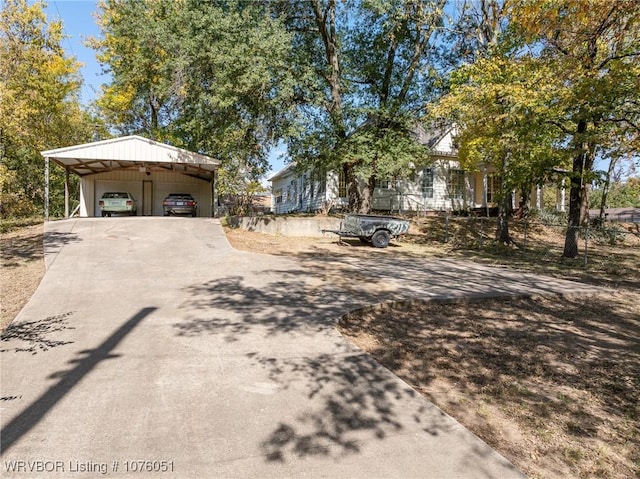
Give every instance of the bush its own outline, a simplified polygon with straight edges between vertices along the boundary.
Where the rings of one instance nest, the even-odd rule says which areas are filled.
[[[601,223],[600,218],[595,218],[590,221],[590,228],[587,230],[588,238],[598,243],[612,245],[618,244],[624,242],[627,233],[623,228],[616,226],[612,226],[606,227]]]
[[[566,226],[568,221],[568,216],[566,212],[561,212],[554,209],[544,209],[540,210],[532,210],[531,215],[532,219],[536,219],[543,223],[547,225],[554,226]]]

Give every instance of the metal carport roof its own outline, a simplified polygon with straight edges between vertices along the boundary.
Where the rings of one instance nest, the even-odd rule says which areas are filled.
[[[192,152],[138,136],[133,135],[66,147],[40,152],[46,161],[45,176],[45,217],[48,218],[49,162],[51,160],[65,168],[68,177],[69,173],[74,173],[80,177],[117,170],[158,171],[171,171],[214,183],[215,177],[215,172],[220,165],[220,161],[208,156]],[[68,217],[68,184],[65,190],[65,211]]]
[[[51,160],[68,169],[73,173],[82,176],[116,170],[151,168],[167,171],[174,171],[211,182],[220,162],[213,158],[134,135],[56,149],[41,152],[42,156]]]

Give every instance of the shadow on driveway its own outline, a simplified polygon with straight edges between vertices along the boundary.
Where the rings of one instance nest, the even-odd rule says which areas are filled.
[[[49,379],[61,378],[60,380],[12,420],[0,431],[1,441],[0,450],[5,453],[24,435],[30,431],[35,425],[89,373],[102,361],[116,357],[111,352],[142,320],[154,311],[156,307],[148,307],[142,309],[125,323],[100,345],[96,349],[81,351],[82,357],[69,361],[76,366],[72,369],[52,374]]]

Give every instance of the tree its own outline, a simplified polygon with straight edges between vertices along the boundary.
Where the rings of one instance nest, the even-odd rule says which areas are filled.
[[[348,41],[347,59],[353,84],[354,96],[363,106],[359,108],[359,117],[365,119],[364,125],[357,129],[342,147],[345,152],[342,160],[353,165],[360,184],[358,211],[366,213],[370,210],[375,184],[378,179],[391,179],[401,176],[408,176],[414,168],[429,161],[428,151],[418,143],[413,133],[424,104],[435,97],[436,85],[439,78],[437,67],[440,55],[436,47],[438,36],[443,25],[445,0],[408,2],[402,1],[365,1],[360,7],[360,14],[355,16],[347,37]]]
[[[532,165],[539,173],[552,166],[554,156],[559,164],[571,157],[571,186],[569,218],[563,257],[575,257],[578,253],[578,229],[587,219],[588,188],[594,177],[593,167],[596,156],[620,156],[637,152],[640,117],[638,79],[640,75],[640,27],[640,4],[634,1],[609,2],[602,0],[587,2],[581,0],[509,2],[500,2],[487,0],[480,3],[483,18],[494,18],[486,13],[498,12],[503,18],[488,25],[505,25],[507,35],[502,38],[480,28],[471,45],[487,46],[486,38],[500,39],[489,51],[490,56],[473,54],[473,64],[463,66],[458,77],[454,76],[453,95],[461,98],[472,96],[469,106],[448,99],[474,122],[465,124],[461,137],[462,147],[476,145],[478,156],[487,155],[490,160],[504,159],[504,172],[513,177],[525,178],[518,172],[523,165]],[[479,125],[481,114],[470,115],[468,110],[479,106],[502,127],[492,130],[490,125]],[[498,84],[503,92],[491,98],[486,96],[496,84],[491,78],[492,70],[500,72]],[[515,162],[513,154],[514,145],[523,156]],[[524,88],[528,93],[519,96],[515,93]],[[502,64],[500,54],[512,64]],[[461,76],[468,84],[454,82]],[[506,141],[493,142],[489,139],[498,137]],[[478,75],[478,82],[472,82],[473,75]],[[480,26],[482,22],[466,22]]]
[[[253,177],[261,175],[267,169],[266,154],[287,128],[295,83],[288,67],[291,39],[278,20],[269,15],[268,4],[241,1],[145,0],[134,2],[119,0],[105,0],[101,5],[100,24],[105,38],[93,41],[102,62],[113,73],[113,82],[108,86],[99,102],[112,124],[124,131],[138,133],[219,158],[226,173],[220,179],[231,179],[230,172],[239,172],[238,164]]]
[[[588,190],[593,177],[593,165],[599,150],[637,151],[637,134],[640,127],[640,90],[637,85],[640,73],[640,4],[634,0],[621,0],[614,2],[599,0],[588,2],[580,0],[549,1],[543,0],[532,0],[518,5],[512,12],[514,23],[539,50],[539,58],[553,70],[556,83],[563,85],[565,94],[558,101],[562,111],[554,123],[563,132],[558,141],[572,157],[570,201],[569,217],[563,256],[574,259],[578,254],[578,228],[588,220]]]
[[[349,85],[344,76],[342,47],[345,31],[343,23],[345,4],[334,0],[311,0],[307,2],[290,0],[273,3],[273,12],[283,23],[292,36],[291,45],[290,69],[297,80],[294,92],[295,113],[292,117],[294,127],[286,140],[289,153],[297,161],[299,169],[322,170],[341,169],[349,186],[349,202],[357,203],[357,190],[352,187],[357,180],[349,163],[342,164],[335,152],[346,139],[353,122],[349,117],[348,104],[345,112],[344,96]]]
[[[79,64],[72,58],[66,56],[60,44],[63,38],[61,22],[47,23],[42,2],[31,3],[24,0],[6,0],[0,15],[0,152],[3,178],[1,203],[3,216],[42,214],[44,202],[44,163],[39,153],[42,150],[84,142],[92,136],[94,124],[88,113],[81,108],[79,100],[81,81],[78,75]],[[51,173],[52,194],[51,201],[52,214],[59,214],[62,210],[62,196],[56,196],[56,192],[63,191],[64,171],[54,166]]]
[[[287,2],[280,5],[279,14],[294,36],[295,62],[306,80],[301,83],[298,97],[300,133],[289,140],[289,150],[304,168],[341,169],[347,181],[350,210],[366,212],[371,208],[371,197],[376,180],[410,174],[410,165],[416,166],[428,157],[424,148],[417,144],[413,132],[420,108],[433,94],[436,76],[435,60],[438,56],[436,37],[442,24],[444,0],[407,2],[402,0],[337,2],[333,0],[313,0],[309,2]]]
[[[105,86],[97,104],[107,123],[122,134],[143,134],[153,139],[166,140],[168,135],[165,130],[172,116],[172,100],[175,101],[180,85],[175,82],[171,70],[171,63],[178,52],[171,49],[175,42],[169,41],[176,17],[185,5],[183,1],[138,1],[105,0],[100,3],[101,12],[96,21],[104,34],[102,39],[91,39],[88,44],[98,51],[97,58],[111,74],[112,82]]]
[[[495,176],[501,180],[495,196],[498,204],[499,216],[496,239],[505,244],[511,243],[508,220],[511,213],[512,192],[518,188],[522,194],[522,205],[526,208],[531,188],[542,181],[548,169],[557,162],[553,146],[553,130],[545,122],[551,100],[557,93],[556,88],[539,88],[540,83],[547,86],[551,77],[549,70],[538,64],[532,56],[526,52],[524,40],[509,26],[509,12],[512,2],[493,0],[462,3],[451,40],[458,52],[453,58],[464,61],[449,77],[449,90],[431,109],[431,117],[455,121],[459,132],[457,140],[461,165],[468,170],[477,170],[481,167],[492,168]]]
[[[590,208],[600,208],[603,203],[608,208],[619,208],[640,207],[640,177],[630,177],[625,180],[613,181],[607,190],[603,188],[597,188],[593,190],[594,194],[590,196]],[[601,216],[603,222],[605,218],[604,215]]]
[[[479,59],[474,63],[461,68],[452,75],[450,92],[444,96],[433,110],[433,116],[451,119],[457,123],[460,132],[457,139],[461,164],[466,170],[475,170],[481,165],[493,167],[501,181],[497,197],[499,208],[499,220],[495,239],[506,244],[512,242],[509,234],[508,223],[512,190],[519,189],[528,193],[532,186],[541,182],[552,167],[557,165],[560,156],[554,147],[554,131],[545,121],[553,111],[549,107],[558,90],[549,80],[551,72],[528,55],[515,55],[511,52],[494,51],[492,55]]]

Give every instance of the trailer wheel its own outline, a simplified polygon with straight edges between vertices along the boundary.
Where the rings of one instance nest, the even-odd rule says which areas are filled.
[[[386,248],[390,241],[390,235],[388,231],[384,230],[378,230],[372,235],[371,240],[372,245],[377,248]]]

